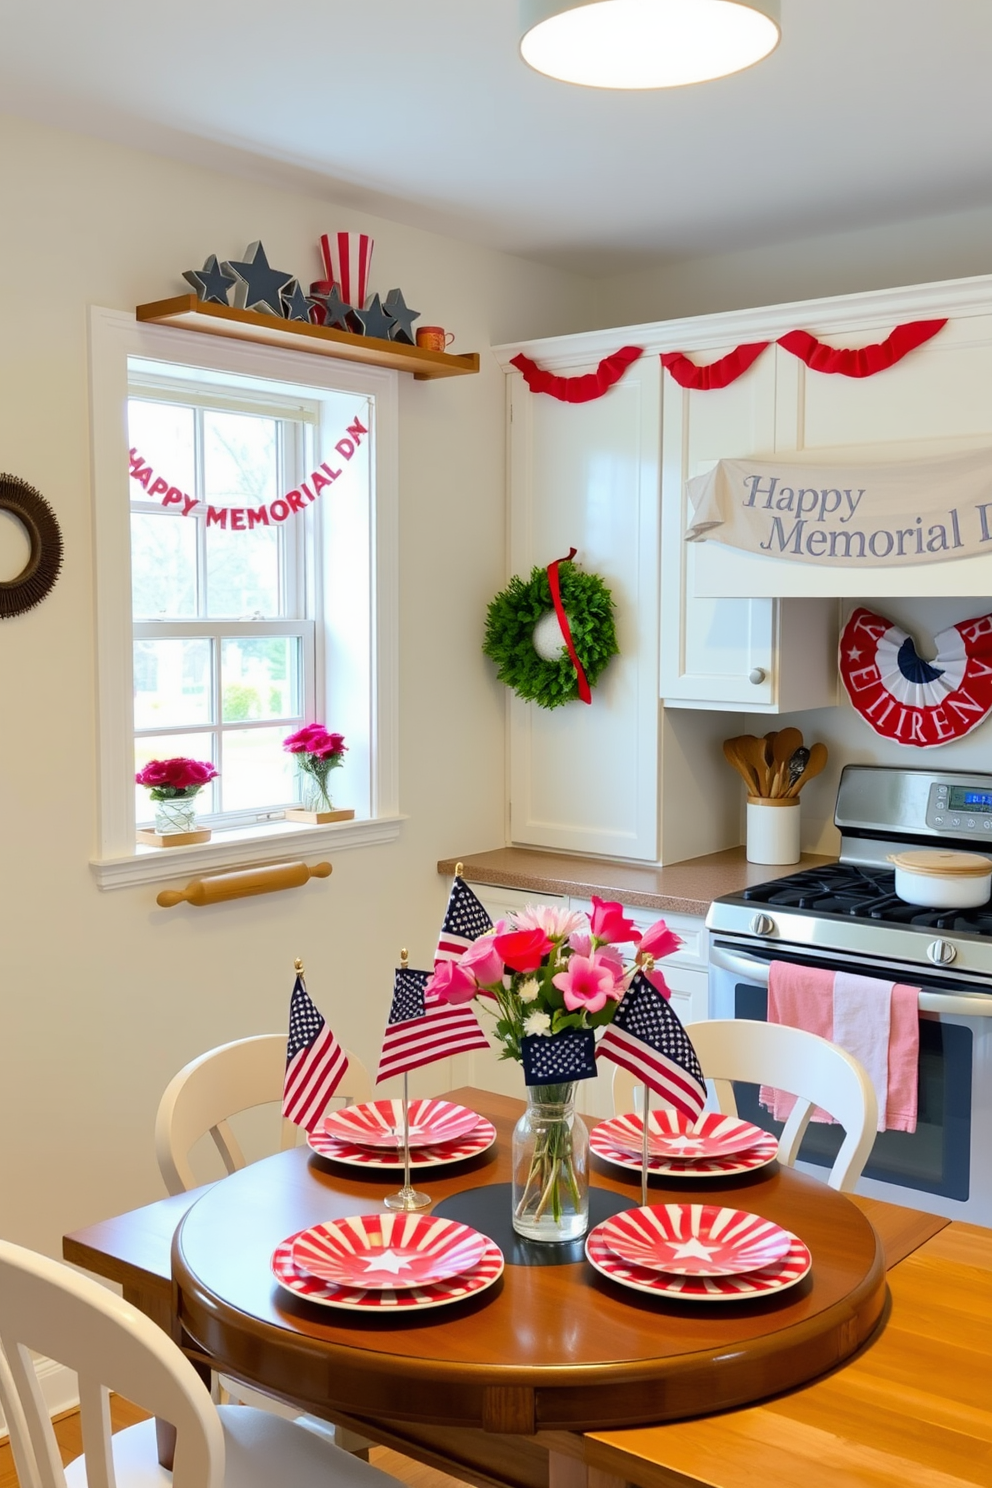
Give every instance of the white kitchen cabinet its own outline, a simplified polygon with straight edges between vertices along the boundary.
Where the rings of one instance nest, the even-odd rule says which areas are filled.
[[[578,564],[602,576],[614,597],[620,654],[611,661],[587,705],[578,700],[551,711],[509,695],[509,836],[513,843],[650,861],[658,857],[658,463],[660,436],[660,362],[647,355],[630,367],[622,381],[597,401],[574,406],[528,390],[519,372],[510,371],[510,571],[527,578],[535,564],[542,567],[576,547]],[[551,358],[546,364],[567,370]]]
[[[732,449],[741,454],[773,453],[776,448],[777,407],[780,355],[771,347],[741,378],[723,390],[685,391],[668,375],[663,388],[662,524],[660,689],[665,705],[762,713],[788,712],[831,705],[836,701],[837,604],[830,600],[727,597],[740,591],[697,593],[698,566],[713,544],[686,543],[683,536],[692,519],[685,482],[709,470]],[[706,349],[705,361],[715,360],[732,347]]]

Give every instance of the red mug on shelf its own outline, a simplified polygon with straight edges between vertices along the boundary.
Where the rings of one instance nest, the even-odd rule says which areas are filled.
[[[454,339],[453,333],[447,333],[441,326],[422,326],[416,330],[416,343],[418,347],[437,352],[444,352]]]

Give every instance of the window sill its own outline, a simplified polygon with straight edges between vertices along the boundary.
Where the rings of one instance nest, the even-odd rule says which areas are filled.
[[[391,842],[398,838],[403,816],[397,815],[318,826],[282,821],[213,833],[212,841],[195,846],[165,849],[137,846],[132,854],[90,860],[90,866],[100,889],[113,889],[157,882],[201,873],[238,869],[263,862],[309,860],[322,853]]]

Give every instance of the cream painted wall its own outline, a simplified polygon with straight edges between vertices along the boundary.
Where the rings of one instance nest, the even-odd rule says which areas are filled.
[[[668,318],[693,315],[984,274],[992,262],[992,207],[983,209],[775,243],[762,247],[665,262],[646,270],[613,278],[603,284],[600,324],[621,326]]]
[[[0,626],[0,1235],[58,1254],[62,1232],[157,1198],[163,1193],[152,1153],[153,1120],[160,1091],[185,1060],[221,1041],[285,1026],[293,956],[304,957],[311,992],[341,1038],[374,1065],[398,947],[408,944],[414,965],[428,962],[446,894],[433,866],[439,856],[485,848],[503,840],[503,695],[478,655],[484,603],[505,580],[503,376],[486,348],[513,336],[568,332],[580,325],[589,285],[567,275],[293,194],[11,119],[0,119],[1,260],[5,299],[0,345],[0,467],[35,484],[60,515],[66,550],[65,572],[43,606]],[[401,807],[409,816],[396,845],[339,853],[332,880],[290,893],[201,910],[158,910],[151,887],[99,892],[87,866],[95,847],[94,658],[86,318],[91,303],[120,309],[182,291],[181,270],[212,252],[230,256],[261,236],[273,261],[317,278],[319,232],[343,227],[368,230],[375,236],[374,287],[402,286],[410,303],[457,333],[456,349],[482,352],[482,375],[432,384],[401,379]],[[443,1089],[451,1072],[439,1065],[422,1083]]]

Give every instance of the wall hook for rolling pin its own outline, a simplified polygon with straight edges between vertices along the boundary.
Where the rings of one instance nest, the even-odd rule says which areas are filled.
[[[303,886],[312,878],[328,878],[332,872],[332,865],[324,861],[310,867],[302,862],[272,864],[243,870],[206,876],[188,883],[184,890],[162,890],[157,897],[157,903],[163,907],[172,907],[185,902],[198,908],[238,898],[274,892]]]

